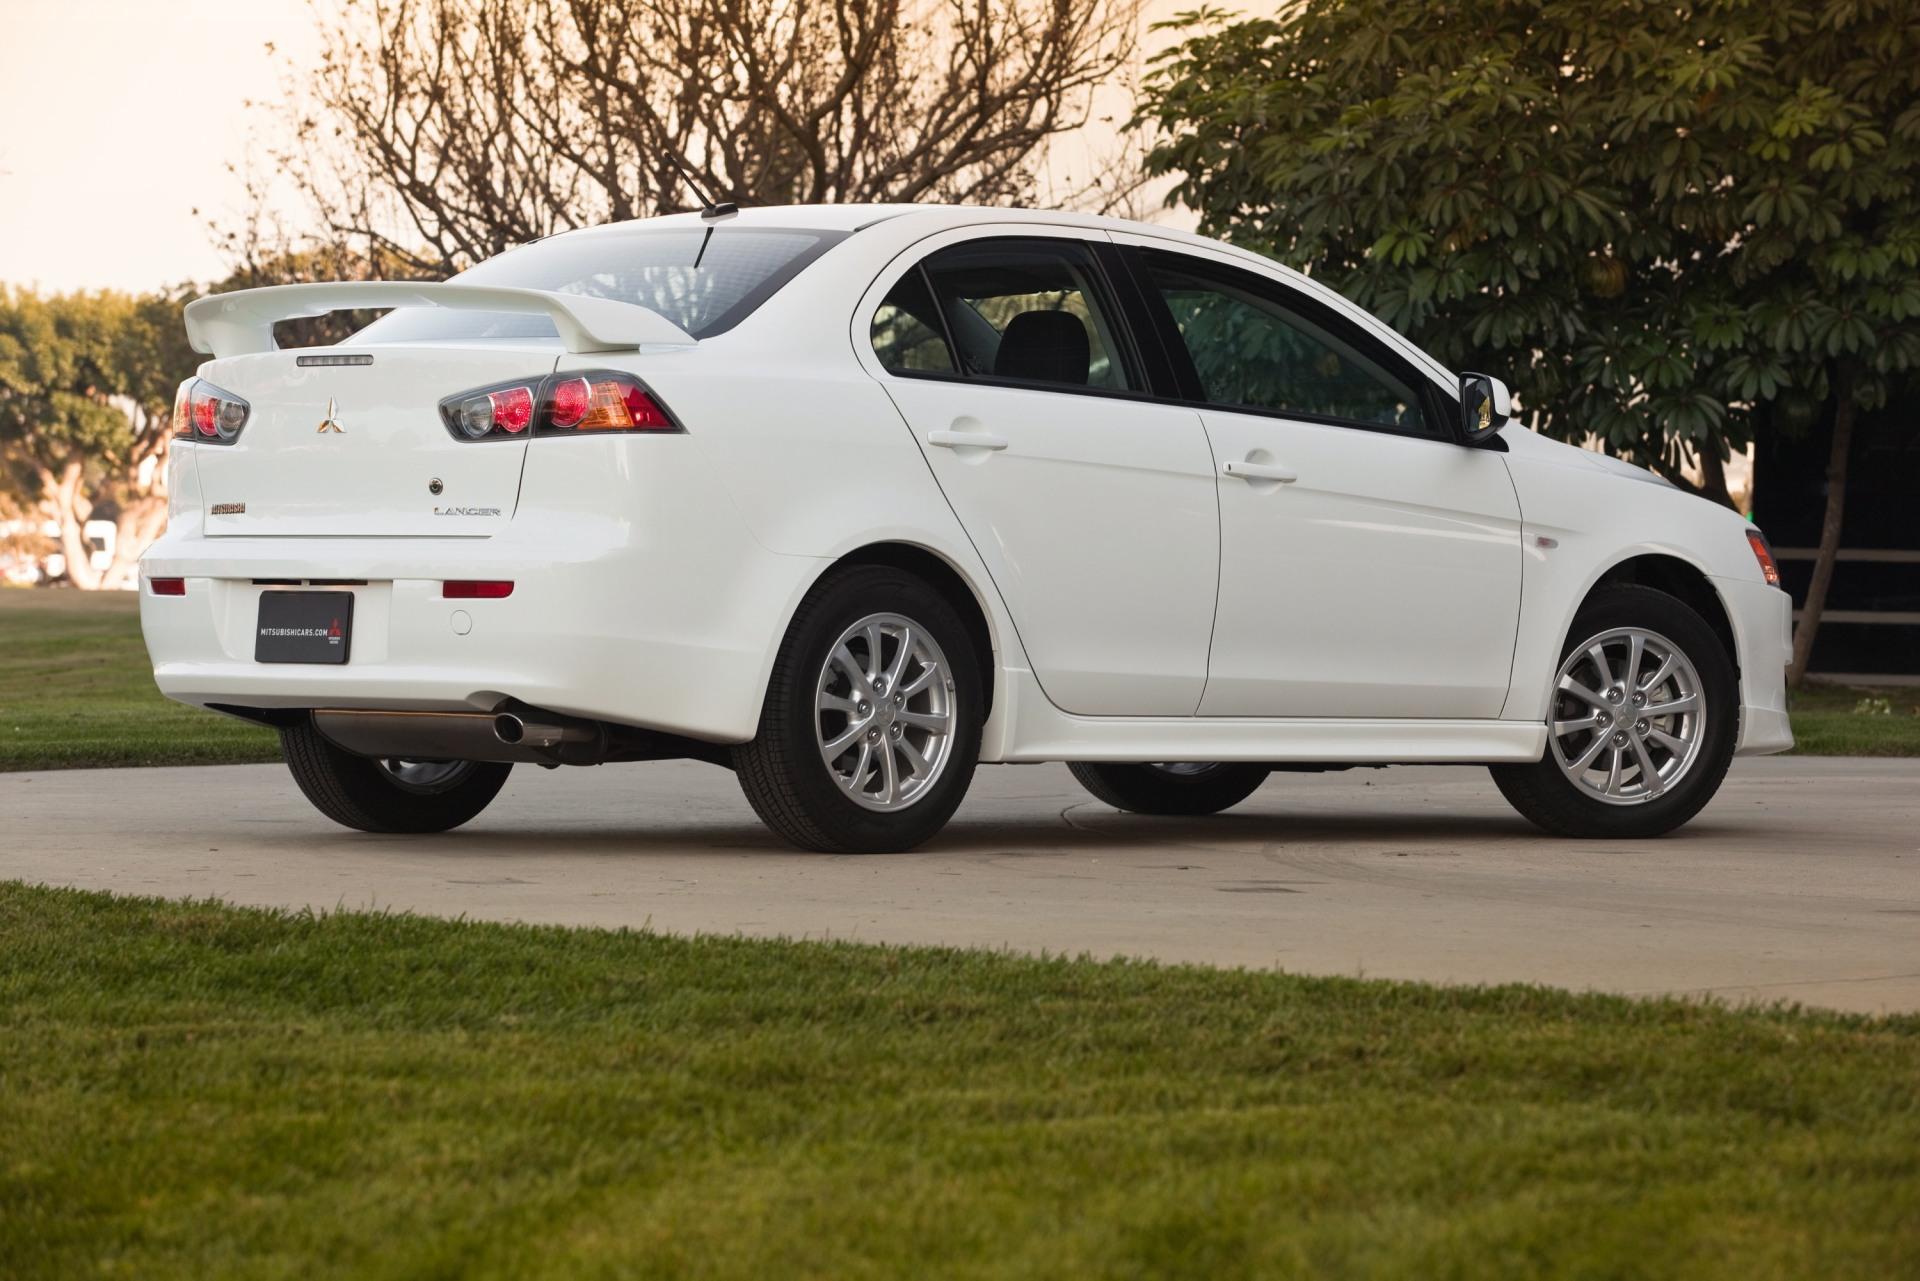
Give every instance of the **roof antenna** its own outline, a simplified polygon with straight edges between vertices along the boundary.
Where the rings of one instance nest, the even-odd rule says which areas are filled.
[[[712,220],[737,214],[740,206],[734,202],[716,202],[700,185],[687,165],[677,151],[671,149],[664,152],[689,189],[702,203],[700,215],[703,220]]]

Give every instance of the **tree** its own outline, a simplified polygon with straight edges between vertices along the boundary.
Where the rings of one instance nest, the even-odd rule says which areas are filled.
[[[318,15],[325,42],[319,69],[289,104],[294,143],[275,152],[271,169],[294,184],[329,236],[417,275],[444,275],[517,244],[574,227],[698,206],[693,186],[717,200],[757,203],[942,200],[1017,203],[1033,192],[1044,143],[1084,122],[1093,90],[1130,64],[1140,0],[610,0],[323,0]],[[268,236],[277,251],[290,237]]]
[[[1722,463],[1765,420],[1796,430],[1833,422],[1827,517],[1790,676],[1804,674],[1838,548],[1851,426],[1857,411],[1883,403],[1891,380],[1920,366],[1920,19],[1910,0],[1784,0],[1656,5],[1627,0],[1309,0],[1275,20],[1233,21],[1212,10],[1175,19],[1189,35],[1149,73],[1140,116],[1163,131],[1148,168],[1182,176],[1170,198],[1198,210],[1203,230],[1269,253],[1319,276],[1456,366],[1506,370],[1530,424],[1570,440],[1594,439],[1677,480],[1687,462],[1699,464],[1708,496],[1726,499]]]
[[[165,464],[174,394],[181,377],[195,366],[178,315],[185,297],[172,295],[133,296],[110,292],[50,296],[0,288],[0,476],[25,510],[37,509],[58,524],[69,578],[80,588],[115,588],[131,580],[139,554],[163,530],[167,515]],[[86,522],[105,510],[112,513],[117,536],[111,564],[96,571],[83,533]]]

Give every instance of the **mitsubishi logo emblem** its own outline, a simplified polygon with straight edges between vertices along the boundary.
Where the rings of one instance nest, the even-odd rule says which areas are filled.
[[[344,434],[344,429],[337,419],[336,414],[336,404],[334,399],[330,398],[328,404],[326,417],[321,421],[316,430],[318,434],[333,433]]]

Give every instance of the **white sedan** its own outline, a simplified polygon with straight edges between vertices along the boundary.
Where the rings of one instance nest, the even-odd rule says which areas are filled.
[[[1687,822],[1716,792],[1732,758],[1791,746],[1783,686],[1791,613],[1763,537],[1737,516],[1635,468],[1509,425],[1506,389],[1490,376],[1450,371],[1341,297],[1254,253],[1145,224],[1044,212],[911,205],[711,210],[572,232],[510,251],[440,285],[373,282],[286,286],[202,298],[185,311],[194,346],[213,356],[179,392],[168,532],[143,558],[142,620],[159,687],[173,698],[278,727],[295,781],[326,817],[371,832],[441,832],[478,815],[516,764],[565,765],[686,757],[728,766],[772,830],[811,850],[897,851],[932,838],[959,806],[978,762],[1066,761],[1094,797],[1137,814],[1211,814],[1243,800],[1273,772],[1415,762],[1483,763],[1519,812],[1551,833],[1651,837]],[[363,307],[389,313],[335,347],[279,350],[275,321]]]

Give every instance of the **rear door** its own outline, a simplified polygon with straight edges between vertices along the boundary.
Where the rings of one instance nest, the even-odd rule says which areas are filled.
[[[879,363],[885,387],[911,426],[940,485],[1001,591],[1042,688],[1057,707],[1092,715],[1184,716],[1193,714],[1204,686],[1218,566],[1218,521],[1212,459],[1197,412],[1152,401],[1093,243],[1023,227],[1018,235],[973,237],[935,250],[896,277],[856,338]]]
[[[438,411],[441,400],[474,389],[516,382],[537,386],[556,363],[556,349],[548,344],[449,343],[413,346],[387,344],[273,352],[218,360],[203,368],[200,377],[250,403],[247,425],[233,445],[197,444],[193,450],[210,536],[485,537],[503,528],[514,514],[526,446],[525,437],[479,441],[456,439]]]

